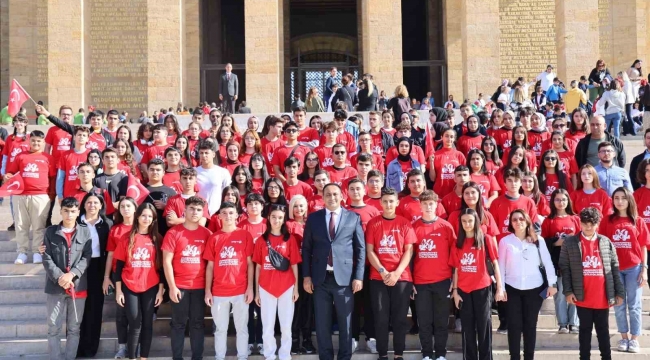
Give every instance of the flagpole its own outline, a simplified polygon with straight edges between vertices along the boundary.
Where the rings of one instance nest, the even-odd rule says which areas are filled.
[[[22,85],[18,84],[20,83],[14,79],[15,82],[20,88],[23,92],[23,93],[27,94],[29,98],[33,103],[36,106],[38,106],[37,102],[29,95],[22,86]]]

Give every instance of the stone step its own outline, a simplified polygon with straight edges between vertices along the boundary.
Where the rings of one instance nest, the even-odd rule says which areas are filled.
[[[0,290],[15,290],[17,295],[21,295],[19,290],[26,289],[44,289],[45,283],[45,275],[2,275],[0,278]]]
[[[0,339],[0,354],[16,356],[46,354],[48,350],[47,340],[43,338],[39,339],[29,338],[15,338],[11,339]],[[578,335],[560,335],[553,331],[540,329],[537,333],[537,350],[574,351],[578,346]],[[169,337],[163,336],[154,336],[151,351],[168,353],[171,347]],[[99,353],[113,354],[117,349],[117,339],[113,337],[104,337],[100,340]],[[418,352],[420,348],[418,335],[406,335],[406,351]],[[460,350],[462,346],[462,339],[461,334],[451,333],[447,345],[450,349]],[[493,348],[497,350],[506,350],[508,346],[507,336],[500,336],[494,335],[492,341]],[[208,335],[205,339],[205,350],[212,352],[214,344],[214,338]],[[610,343],[614,348],[620,337],[616,332],[610,332]],[[227,339],[228,349],[234,349],[236,338],[230,335]],[[640,341],[641,345],[649,344],[650,336],[641,336]],[[359,346],[360,352],[366,349],[365,341],[362,336]],[[597,349],[597,340],[594,333],[591,344],[593,349]],[[338,336],[332,337],[335,350],[338,346]],[[190,349],[189,337],[185,337],[185,349]],[[389,349],[392,349],[392,335],[389,339]],[[645,347],[643,352],[647,354],[650,350]],[[312,336],[312,340],[316,345],[316,337]]]
[[[45,270],[43,264],[37,264],[29,263],[21,265],[16,265],[12,263],[0,263],[0,276],[7,275],[38,275],[44,277],[45,275]]]
[[[9,290],[0,290],[0,305],[30,304],[39,304],[45,308],[46,298],[42,287],[41,289]]]
[[[8,239],[4,240],[0,240],[0,252],[13,252],[15,253],[17,248],[15,247],[17,246],[15,241],[11,241]]]

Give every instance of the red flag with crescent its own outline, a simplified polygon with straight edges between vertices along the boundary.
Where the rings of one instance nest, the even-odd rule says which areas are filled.
[[[133,176],[129,174],[128,179],[126,195],[128,197],[132,197],[139,206],[149,194],[149,191]]]
[[[435,144],[433,140],[431,125],[427,120],[427,122],[425,126],[425,152],[426,150],[425,158],[428,163],[430,156],[434,154],[435,152]]]
[[[10,91],[8,108],[8,112],[9,116],[13,117],[17,114],[24,103],[27,99],[32,98],[28,94],[14,78],[10,87]]]
[[[16,174],[9,179],[5,181],[1,187],[0,185],[0,197],[5,197],[13,195],[18,195],[23,193],[24,189],[24,182],[20,174]]]

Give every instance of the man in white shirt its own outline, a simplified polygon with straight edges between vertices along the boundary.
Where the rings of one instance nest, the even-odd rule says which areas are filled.
[[[215,148],[215,144],[210,142],[202,142],[199,146],[199,156],[200,166],[196,167],[197,175],[197,183],[200,189],[198,195],[207,201],[208,205],[209,214],[212,215],[218,210],[221,204],[222,194],[224,188],[231,184],[231,177],[229,173],[226,169],[214,164],[214,160],[216,153]]]
[[[549,64],[550,65],[547,65],[546,71],[539,74],[536,78],[536,80],[540,80],[543,91],[546,92],[551,85],[553,84],[553,80],[556,76],[556,75],[553,71],[553,66]]]

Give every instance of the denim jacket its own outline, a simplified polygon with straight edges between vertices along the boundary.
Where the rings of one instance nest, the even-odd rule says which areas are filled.
[[[386,187],[395,189],[398,192],[402,191],[405,177],[398,159],[397,158],[391,161],[387,167],[386,176]],[[421,165],[417,160],[411,159],[411,167],[414,169],[420,169]]]

